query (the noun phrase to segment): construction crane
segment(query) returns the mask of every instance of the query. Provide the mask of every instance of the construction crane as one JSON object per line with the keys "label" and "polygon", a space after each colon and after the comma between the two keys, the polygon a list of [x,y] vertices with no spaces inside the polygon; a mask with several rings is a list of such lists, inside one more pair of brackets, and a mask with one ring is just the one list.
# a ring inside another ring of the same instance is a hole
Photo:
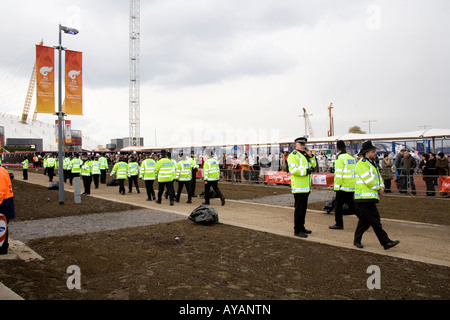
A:
{"label": "construction crane", "polygon": [[301,108],[303,109],[303,114],[298,117],[303,117],[305,120],[305,137],[314,137],[314,135],[311,123],[309,117],[313,115],[314,114],[308,114],[305,108]]}
{"label": "construction crane", "polygon": [[333,136],[334,134],[334,120],[332,115],[332,111],[333,107],[332,108],[333,103],[332,102],[328,108],[329,112],[330,128],[329,133],[328,131],[328,136]]}
{"label": "construction crane", "polygon": [[[36,83],[36,62],[35,62],[30,80],[26,97],[23,110],[21,122],[23,123],[27,123],[28,117],[29,112],[32,100],[35,87]],[[33,121],[35,121],[37,116],[37,114],[36,109],[33,116]],[[43,40],[41,40],[39,44],[39,45],[43,45]]]}
{"label": "construction crane", "polygon": [[140,146],[140,78],[139,74],[140,64],[140,0],[130,0],[129,43],[129,57],[130,61],[129,68],[129,75],[130,79],[129,90],[129,146]]}

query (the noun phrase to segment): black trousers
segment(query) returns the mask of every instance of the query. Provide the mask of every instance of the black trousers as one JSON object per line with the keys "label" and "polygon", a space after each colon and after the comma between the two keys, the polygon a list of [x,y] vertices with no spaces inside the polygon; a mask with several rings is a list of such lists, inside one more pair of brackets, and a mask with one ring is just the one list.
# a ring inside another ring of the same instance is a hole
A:
{"label": "black trousers", "polygon": [[117,179],[117,181],[119,185],[119,193],[123,195],[124,193],[125,195],[125,186],[124,188],[125,179]]}
{"label": "black trousers", "polygon": [[167,194],[171,202],[175,201],[174,200],[174,194],[173,185],[173,181],[168,181],[170,182],[157,182],[159,183],[158,190],[158,201],[161,202],[162,197],[165,187],[167,190]]}
{"label": "black trousers", "polygon": [[106,169],[102,169],[101,171],[100,169],[100,183],[102,184],[106,184]]}
{"label": "black trousers", "polygon": [[205,203],[209,204],[210,200],[210,188],[212,187],[215,192],[219,197],[221,199],[225,198],[224,197],[220,190],[218,186],[218,180],[216,181],[207,181],[207,183],[205,185]]}
{"label": "black trousers", "polygon": [[148,199],[150,200],[154,200],[156,199],[155,192],[153,187],[154,183],[155,180],[143,180],[145,181],[145,185]]}
{"label": "black trousers", "polygon": [[294,206],[294,232],[296,233],[301,232],[305,229],[304,224],[305,226],[305,220],[308,202],[308,200],[310,193],[294,193],[294,201],[295,199]]}
{"label": "black trousers", "polygon": [[379,213],[375,202],[357,202],[356,205],[359,210],[359,219],[355,233],[354,238],[354,242],[361,242],[362,236],[371,226],[374,231],[381,245],[385,246],[384,245],[391,241],[388,236],[386,232],[383,230]]}
{"label": "black trousers", "polygon": [[54,174],[55,176],[54,171],[54,167],[47,167],[47,173],[49,178],[49,182],[52,182],[53,180]]}
{"label": "black trousers", "polygon": [[128,178],[129,184],[129,190],[130,194],[132,192],[132,188],[133,184],[134,184],[138,193],[140,193],[138,182],[138,177],[136,174],[135,176],[131,176]]}
{"label": "black trousers", "polygon": [[84,193],[86,194],[90,194],[90,190],[92,179],[92,177],[90,176],[82,176],[84,189]]}
{"label": "black trousers", "polygon": [[198,170],[196,169],[192,169],[192,173],[191,188],[191,192],[192,196],[195,196],[196,182],[196,175]]}
{"label": "black trousers", "polygon": [[435,191],[434,182],[434,178],[432,177],[424,176],[423,179],[425,181],[426,185],[426,195],[429,196],[435,196],[436,192]]}
{"label": "black trousers", "polygon": [[23,180],[28,180],[28,169],[23,169]]}
{"label": "black trousers", "polygon": [[191,187],[191,181],[178,181],[178,188],[176,196],[176,201],[179,202],[181,194],[183,187],[184,186],[185,186],[187,191],[188,197],[188,201],[190,201],[192,200]]}
{"label": "black trousers", "polygon": [[93,174],[92,176],[93,182],[94,180],[94,185],[96,189],[99,187],[99,176],[101,175],[97,174]]}
{"label": "black trousers", "polygon": [[[343,221],[343,215],[349,214],[353,214],[358,215],[356,205],[355,207],[354,198],[354,192],[336,191],[335,210],[335,221],[337,226],[341,226],[342,227],[344,226]],[[344,204],[348,205],[348,210],[344,210]]]}

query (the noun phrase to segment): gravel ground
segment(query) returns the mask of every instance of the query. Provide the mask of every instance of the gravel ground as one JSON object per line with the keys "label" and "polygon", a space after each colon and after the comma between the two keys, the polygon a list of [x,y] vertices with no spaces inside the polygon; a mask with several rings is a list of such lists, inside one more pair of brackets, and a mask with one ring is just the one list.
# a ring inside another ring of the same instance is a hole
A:
{"label": "gravel ground", "polygon": [[[243,201],[255,203],[267,204],[272,205],[294,207],[294,196],[291,194],[277,194],[277,195],[262,197],[261,198],[247,199],[243,200]],[[308,199],[308,204],[314,203],[328,201],[332,199],[335,195],[335,192],[330,190],[314,190],[310,195]]]}
{"label": "gravel ground", "polygon": [[153,210],[143,209],[130,211],[93,214],[83,215],[81,220],[79,216],[74,216],[22,221],[11,221],[11,227],[14,231],[14,239],[26,242],[36,239],[89,233],[122,229],[127,228],[143,226],[186,219],[186,217],[178,214]]}

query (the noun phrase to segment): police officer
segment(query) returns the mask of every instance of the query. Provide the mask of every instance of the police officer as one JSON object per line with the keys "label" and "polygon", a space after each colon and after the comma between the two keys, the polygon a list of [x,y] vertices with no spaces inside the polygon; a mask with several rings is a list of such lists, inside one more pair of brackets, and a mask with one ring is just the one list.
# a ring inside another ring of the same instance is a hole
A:
{"label": "police officer", "polygon": [[224,206],[225,204],[225,199],[218,186],[218,182],[220,179],[220,168],[217,160],[214,157],[213,159],[214,151],[206,148],[204,158],[203,170],[205,189],[205,200],[203,204],[210,205],[210,192],[211,186],[215,192],[221,200],[221,205]]}
{"label": "police officer", "polygon": [[162,157],[156,164],[155,170],[158,178],[158,197],[155,203],[161,204],[162,196],[164,192],[164,188],[166,188],[168,197],[170,197],[170,206],[174,205],[174,199],[173,182],[175,175],[176,168],[173,161],[170,158],[170,153],[164,150],[160,153]]}
{"label": "police officer", "polygon": [[362,157],[357,163],[355,171],[355,202],[359,210],[359,219],[354,236],[354,245],[359,248],[363,248],[361,241],[363,235],[365,231],[372,227],[380,243],[386,250],[397,245],[399,241],[392,241],[382,227],[379,213],[375,204],[379,202],[379,196],[384,190],[384,185],[376,163],[376,148],[370,140],[363,143],[360,153]]}
{"label": "police officer", "polygon": [[294,195],[295,202],[294,219],[294,235],[299,237],[306,238],[312,231],[305,229],[305,219],[308,203],[308,199],[311,189],[312,170],[317,166],[316,158],[306,146],[307,139],[305,137],[301,137],[294,140],[296,149],[289,155],[287,160],[290,174],[291,176],[291,190]]}
{"label": "police officer", "polygon": [[348,207],[347,211],[353,214],[357,213],[354,201],[355,180],[354,176],[355,174],[356,160],[346,152],[346,146],[343,140],[338,140],[336,145],[338,153],[335,163],[334,190],[336,194],[335,201],[335,225],[329,226],[330,229],[338,230],[343,229],[344,225],[343,222],[344,206]]}
{"label": "police officer", "polygon": [[156,174],[155,169],[156,163],[154,159],[149,155],[147,155],[147,158],[143,161],[142,161],[139,173],[139,177],[144,181],[146,189],[147,195],[147,201],[157,200],[156,199],[155,192],[153,186],[154,182],[156,179]]}
{"label": "police officer", "polygon": [[[176,176],[176,180],[178,180],[178,188],[176,196],[176,201],[179,202],[183,186],[185,186],[188,194],[188,199],[187,203],[192,203],[191,185],[192,175],[192,160],[188,156],[186,159],[178,162],[177,165]],[[183,152],[178,153],[181,159],[183,156]]]}
{"label": "police officer", "polygon": [[103,152],[98,160],[100,163],[100,183],[102,184],[106,184],[106,173],[108,169],[108,161]]}
{"label": "police officer", "polygon": [[49,182],[53,182],[53,178],[55,174],[55,167],[57,162],[53,155],[50,155],[47,159],[46,165],[47,167],[47,173],[49,178]]}
{"label": "police officer", "polygon": [[26,155],[25,157],[24,155],[22,163],[23,173],[23,180],[28,180],[28,175],[29,161]]}
{"label": "police officer", "polygon": [[129,168],[128,174],[129,186],[129,193],[131,193],[133,184],[133,182],[135,186],[138,194],[140,193],[138,181],[139,171],[139,165],[137,161],[135,156],[132,156],[130,159],[128,164]]}
{"label": "police officer", "polygon": [[114,166],[110,174],[110,176],[112,176],[116,174],[116,178],[118,182],[119,186],[119,192],[121,195],[125,195],[125,190],[124,183],[128,176],[128,172],[129,168],[127,163],[125,161],[125,157],[121,155],[118,161]]}
{"label": "police officer", "polygon": [[80,174],[82,177],[84,189],[84,193],[82,194],[88,195],[90,194],[90,190],[92,179],[92,162],[87,155],[88,154],[84,154],[82,157],[83,162],[81,166],[81,170]]}
{"label": "police officer", "polygon": [[196,197],[195,193],[196,187],[196,180],[197,172],[199,167],[195,158],[195,154],[194,151],[191,151],[191,156],[192,170],[191,189],[191,193],[193,197]]}

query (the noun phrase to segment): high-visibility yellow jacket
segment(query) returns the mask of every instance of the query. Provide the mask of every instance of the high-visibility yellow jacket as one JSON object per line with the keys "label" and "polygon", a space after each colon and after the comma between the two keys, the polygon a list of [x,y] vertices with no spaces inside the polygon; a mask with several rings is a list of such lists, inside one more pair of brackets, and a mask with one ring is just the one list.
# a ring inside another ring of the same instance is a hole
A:
{"label": "high-visibility yellow jacket", "polygon": [[100,162],[100,170],[106,170],[108,167],[108,162],[106,157],[101,157],[97,160]]}
{"label": "high-visibility yellow jacket", "polygon": [[220,178],[220,168],[218,163],[216,159],[212,158],[208,158],[204,163],[203,165],[203,169],[204,181],[218,181]]}
{"label": "high-visibility yellow jacket", "polygon": [[68,169],[71,170],[72,173],[80,173],[81,171],[82,160],[79,158],[73,158],[70,163]]}
{"label": "high-visibility yellow jacket", "polygon": [[181,161],[177,163],[176,179],[179,181],[188,181],[192,180],[192,159],[188,159],[186,160]]}
{"label": "high-visibility yellow jacket", "polygon": [[155,160],[149,158],[142,161],[140,169],[139,177],[143,180],[155,180],[156,178],[156,172],[155,170],[156,164]]}
{"label": "high-visibility yellow jacket", "polygon": [[69,157],[65,157],[63,160],[63,170],[68,170],[70,163],[70,159]]}
{"label": "high-visibility yellow jacket", "polygon": [[131,162],[130,161],[128,165],[129,167],[128,175],[129,177],[134,176],[138,176],[139,174],[139,164],[135,161]]}
{"label": "high-visibility yellow jacket", "polygon": [[46,166],[49,167],[55,167],[56,165],[56,159],[52,157],[48,157],[50,158],[47,158]]}
{"label": "high-visibility yellow jacket", "polygon": [[291,189],[292,193],[307,193],[311,192],[311,178],[312,180],[311,172],[312,168],[315,168],[317,164],[314,156],[308,160],[300,151],[295,150],[289,155],[287,160],[291,177]]}
{"label": "high-visibility yellow jacket", "polygon": [[81,176],[91,176],[92,172],[92,166],[91,161],[87,160],[82,164],[81,169]]}
{"label": "high-visibility yellow jacket", "polygon": [[110,176],[113,176],[115,173],[117,179],[127,179],[128,175],[128,165],[126,162],[120,161],[114,165],[113,169],[110,174]]}
{"label": "high-visibility yellow jacket", "polygon": [[174,180],[176,168],[174,163],[171,159],[165,158],[161,158],[156,164],[155,170],[158,178],[158,182],[169,182]]}
{"label": "high-visibility yellow jacket", "polygon": [[24,169],[28,169],[29,165],[29,161],[30,160],[26,159],[22,162],[22,168]]}
{"label": "high-visibility yellow jacket", "polygon": [[101,173],[100,168],[101,165],[99,160],[93,160],[91,164],[92,164],[92,175],[99,175]]}
{"label": "high-visibility yellow jacket", "polygon": [[355,171],[355,201],[361,201],[374,199],[378,201],[379,200],[378,189],[384,188],[384,184],[379,172],[378,168],[371,161],[364,157],[357,163]]}
{"label": "high-visibility yellow jacket", "polygon": [[347,153],[340,153],[335,161],[334,187],[334,190],[336,191],[355,192],[355,174],[356,160],[352,156]]}

